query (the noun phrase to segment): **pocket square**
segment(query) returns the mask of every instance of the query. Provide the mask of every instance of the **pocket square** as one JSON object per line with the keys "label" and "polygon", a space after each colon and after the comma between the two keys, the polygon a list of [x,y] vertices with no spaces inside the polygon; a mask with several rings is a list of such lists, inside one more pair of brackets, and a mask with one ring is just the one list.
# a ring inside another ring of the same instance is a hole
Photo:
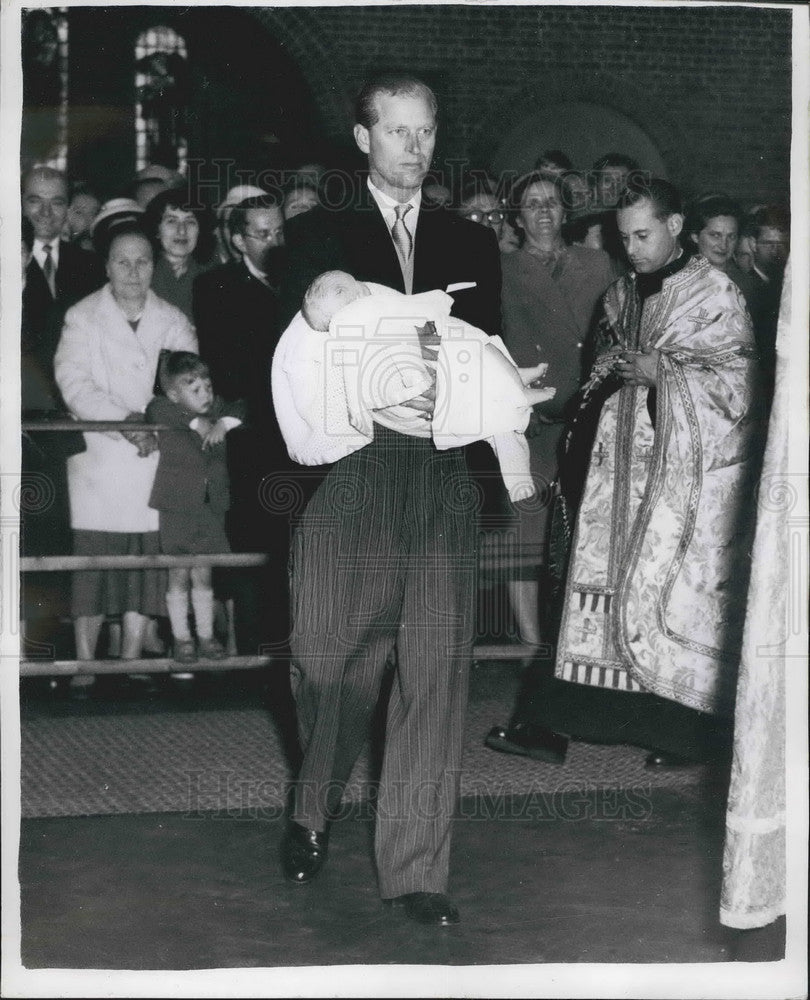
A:
{"label": "pocket square", "polygon": [[448,294],[453,292],[477,287],[477,282],[459,282],[455,283],[449,284],[445,290]]}

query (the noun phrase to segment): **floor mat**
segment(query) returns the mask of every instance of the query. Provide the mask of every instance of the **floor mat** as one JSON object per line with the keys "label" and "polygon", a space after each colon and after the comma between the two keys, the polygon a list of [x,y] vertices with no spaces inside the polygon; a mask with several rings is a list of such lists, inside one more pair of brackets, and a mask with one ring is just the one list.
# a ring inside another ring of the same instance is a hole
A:
{"label": "floor mat", "polygon": [[[94,715],[38,715],[23,720],[21,727],[21,806],[23,818],[157,812],[214,813],[274,818],[285,808],[291,770],[271,714],[260,706],[195,708]],[[557,766],[488,750],[482,743],[491,726],[509,719],[519,678],[514,668],[487,664],[473,671],[461,776],[461,796],[476,797],[493,810],[510,796],[536,793],[543,796],[598,789],[620,790],[637,798],[654,786],[697,790],[709,769],[697,767],[679,771],[652,772],[644,768],[646,753],[642,748],[571,743],[565,763]],[[344,798],[349,802],[366,798],[372,776],[372,755],[368,746],[355,767]],[[596,799],[584,796],[582,809],[593,809]]]}

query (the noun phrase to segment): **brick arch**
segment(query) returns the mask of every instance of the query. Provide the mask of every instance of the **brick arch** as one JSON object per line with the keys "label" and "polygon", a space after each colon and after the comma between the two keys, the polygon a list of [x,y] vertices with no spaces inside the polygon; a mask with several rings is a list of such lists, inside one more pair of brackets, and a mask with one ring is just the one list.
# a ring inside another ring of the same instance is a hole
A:
{"label": "brick arch", "polygon": [[541,110],[558,104],[582,102],[608,107],[627,118],[643,132],[657,148],[671,178],[677,183],[688,177],[690,172],[689,164],[697,159],[690,137],[662,108],[655,96],[613,75],[602,73],[590,73],[586,76],[578,76],[571,72],[555,73],[547,79],[538,73],[537,83],[518,92],[502,102],[481,126],[478,142],[473,142],[472,152],[476,162],[489,163],[498,148],[500,139],[523,121]]}
{"label": "brick arch", "polygon": [[282,44],[296,62],[313,95],[325,133],[331,138],[344,138],[353,121],[353,101],[347,82],[350,77],[336,52],[325,43],[314,13],[302,8],[249,8],[244,9],[259,21],[273,38]]}

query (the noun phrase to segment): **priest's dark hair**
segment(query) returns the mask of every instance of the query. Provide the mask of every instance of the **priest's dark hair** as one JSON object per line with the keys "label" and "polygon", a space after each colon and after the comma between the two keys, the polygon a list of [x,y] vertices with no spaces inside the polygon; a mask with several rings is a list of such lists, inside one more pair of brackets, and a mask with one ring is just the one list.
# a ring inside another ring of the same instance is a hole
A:
{"label": "priest's dark hair", "polygon": [[663,220],[674,214],[682,214],[682,203],[680,194],[675,186],[663,179],[638,174],[631,177],[619,196],[616,207],[617,211],[630,207],[646,199],[652,202],[657,217]]}

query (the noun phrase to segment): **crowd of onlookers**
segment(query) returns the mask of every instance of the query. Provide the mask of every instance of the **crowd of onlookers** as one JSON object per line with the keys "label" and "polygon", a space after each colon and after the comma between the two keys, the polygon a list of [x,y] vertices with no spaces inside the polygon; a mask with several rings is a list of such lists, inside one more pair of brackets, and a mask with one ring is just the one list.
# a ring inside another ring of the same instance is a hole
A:
{"label": "crowd of onlookers", "polygon": [[[216,454],[227,469],[231,495],[222,509],[224,538],[205,533],[183,540],[179,552],[256,551],[270,555],[266,568],[231,570],[213,578],[198,574],[177,583],[168,585],[163,571],[94,571],[75,574],[69,613],[74,622],[77,659],[93,660],[105,635],[105,654],[134,659],[165,648],[159,623],[169,617],[177,664],[188,667],[197,657],[284,649],[289,515],[277,488],[295,474],[273,413],[268,371],[283,318],[280,306],[285,274],[285,223],[302,212],[337,210],[326,165],[311,162],[288,172],[275,186],[233,186],[216,205],[204,204],[179,173],[158,165],[144,168],[116,198],[103,200],[84,183],[71,184],[58,170],[43,166],[28,168],[22,179],[23,252],[22,405],[25,416],[45,419],[66,412],[79,420],[132,421],[133,431],[25,433],[22,471],[48,478],[53,501],[25,515],[22,544],[24,554],[145,554],[177,550],[177,531],[169,549],[153,492],[166,472],[170,448],[143,424],[153,398],[167,398],[185,413],[198,446],[177,475],[170,508],[181,525],[197,489],[204,504]],[[605,154],[589,170],[578,170],[560,150],[541,153],[533,171],[508,183],[483,169],[470,171],[452,190],[439,173],[428,175],[422,190],[427,202],[494,230],[502,254],[502,335],[518,366],[548,362],[547,382],[558,389],[554,399],[535,407],[528,432],[533,472],[542,483],[553,483],[568,409],[582,381],[593,311],[608,285],[627,270],[614,210],[621,189],[644,166],[621,154]],[[790,218],[784,205],[741,205],[727,192],[709,190],[690,200],[681,239],[685,251],[701,253],[738,286],[749,310],[762,363],[772,377],[781,278],[789,248]],[[22,598],[29,656],[37,653],[36,617],[67,615],[46,579],[29,578]],[[509,580],[510,601],[521,637],[538,643],[537,608],[541,578],[531,573]],[[519,513],[521,543],[543,545],[547,507]],[[207,401],[201,410],[189,401],[194,390]],[[186,629],[193,610],[198,645]]]}

